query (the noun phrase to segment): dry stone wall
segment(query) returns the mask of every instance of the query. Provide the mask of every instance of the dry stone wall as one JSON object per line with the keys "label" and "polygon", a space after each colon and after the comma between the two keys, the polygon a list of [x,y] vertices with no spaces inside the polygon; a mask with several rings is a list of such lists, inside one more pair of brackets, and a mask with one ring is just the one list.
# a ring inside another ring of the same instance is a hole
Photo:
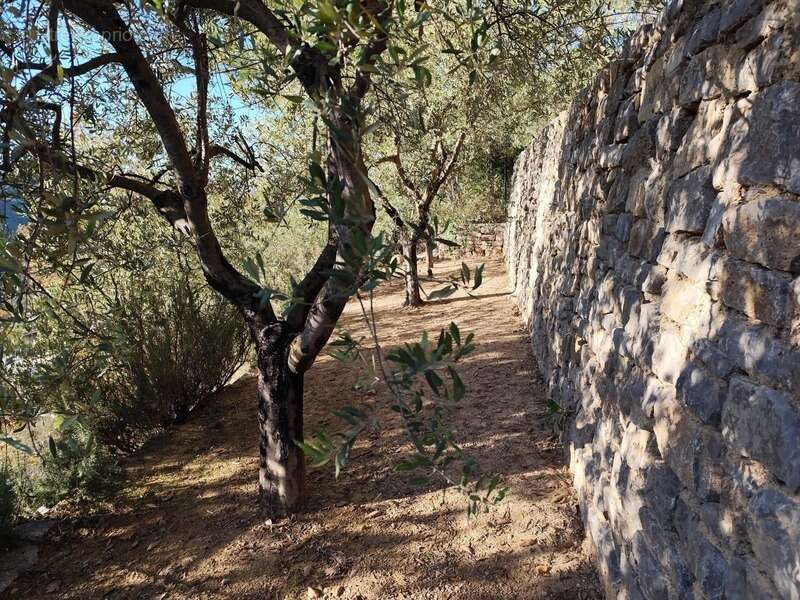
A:
{"label": "dry stone wall", "polygon": [[553,398],[568,417],[564,435],[583,517],[609,598],[800,599],[800,90],[800,0],[696,2],[671,2],[654,25],[641,28],[621,54],[563,114],[543,129],[516,161],[504,250],[515,297],[531,330],[534,351]]}
{"label": "dry stone wall", "polygon": [[505,231],[505,223],[473,223],[466,232],[455,236],[455,240],[459,247],[448,247],[441,244],[437,244],[437,252],[440,256],[459,257],[502,257]]}

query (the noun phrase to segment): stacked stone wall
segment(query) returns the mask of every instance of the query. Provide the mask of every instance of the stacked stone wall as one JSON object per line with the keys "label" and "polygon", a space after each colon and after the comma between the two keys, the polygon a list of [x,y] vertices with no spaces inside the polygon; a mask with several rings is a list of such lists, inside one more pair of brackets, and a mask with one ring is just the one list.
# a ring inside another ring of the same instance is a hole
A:
{"label": "stacked stone wall", "polygon": [[696,2],[672,2],[652,26],[645,26],[565,113],[543,128],[515,163],[504,252],[516,299],[530,329],[533,347],[551,395],[568,417],[564,436],[583,518],[609,598],[781,598],[800,599],[800,75],[800,0]]}
{"label": "stacked stone wall", "polygon": [[437,254],[442,257],[503,257],[504,236],[506,227],[505,223],[473,223],[465,232],[457,234],[454,241],[458,243],[458,247],[448,247],[442,244],[437,245]]}
{"label": "stacked stone wall", "polygon": [[505,234],[505,223],[473,223],[466,231],[456,234],[455,241],[459,246],[450,248],[440,243],[437,247],[442,256],[503,257],[503,241]]}

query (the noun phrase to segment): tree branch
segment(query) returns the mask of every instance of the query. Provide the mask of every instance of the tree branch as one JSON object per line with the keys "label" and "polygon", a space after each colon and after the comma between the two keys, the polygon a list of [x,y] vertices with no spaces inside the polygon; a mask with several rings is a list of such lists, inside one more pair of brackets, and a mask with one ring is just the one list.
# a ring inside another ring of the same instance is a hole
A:
{"label": "tree branch", "polygon": [[225,156],[248,169],[254,170],[257,169],[262,172],[265,170],[263,168],[252,153],[248,153],[249,155],[247,159],[240,156],[231,150],[223,146],[216,144],[211,144],[209,147],[208,158],[212,159],[219,156]]}
{"label": "tree branch", "polygon": [[422,198],[419,192],[405,170],[402,163],[398,147],[398,153],[393,155],[381,158],[376,164],[380,164],[385,162],[389,162],[393,163],[401,183],[408,194],[419,203],[422,202]]}
{"label": "tree branch", "polygon": [[208,216],[206,195],[202,174],[198,173],[175,114],[165,96],[163,87],[135,41],[132,33],[110,0],[63,0],[64,7],[109,41],[117,53],[139,99],[144,105],[157,131],[176,173],[188,225],[193,235],[200,264],[208,284],[244,311],[247,316],[270,322],[277,321],[270,302],[262,303],[259,298],[260,286],[240,273],[225,257]]}
{"label": "tree branch", "polygon": [[432,177],[426,189],[424,203],[428,208],[439,190],[451,173],[461,151],[466,134],[462,131],[458,137],[453,152],[440,168],[439,172]]}

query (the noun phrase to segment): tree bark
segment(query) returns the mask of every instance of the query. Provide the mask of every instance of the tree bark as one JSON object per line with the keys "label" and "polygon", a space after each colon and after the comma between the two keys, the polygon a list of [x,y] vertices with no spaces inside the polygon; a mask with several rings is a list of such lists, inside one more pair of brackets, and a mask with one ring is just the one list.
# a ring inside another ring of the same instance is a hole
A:
{"label": "tree bark", "polygon": [[404,306],[417,307],[422,305],[420,294],[418,267],[417,247],[418,241],[415,236],[411,240],[403,242],[403,253],[405,264],[406,296]]}
{"label": "tree bark", "polygon": [[434,245],[433,241],[429,236],[426,239],[427,267],[427,273],[428,277],[433,277],[434,256],[433,253],[434,249]]}
{"label": "tree bark", "polygon": [[259,329],[252,327],[257,347],[258,386],[259,474],[259,495],[262,506],[271,516],[282,517],[298,511],[305,501],[305,461],[303,452],[295,442],[303,440],[303,374],[291,372],[288,365],[289,349],[293,336],[284,323],[274,323]]}

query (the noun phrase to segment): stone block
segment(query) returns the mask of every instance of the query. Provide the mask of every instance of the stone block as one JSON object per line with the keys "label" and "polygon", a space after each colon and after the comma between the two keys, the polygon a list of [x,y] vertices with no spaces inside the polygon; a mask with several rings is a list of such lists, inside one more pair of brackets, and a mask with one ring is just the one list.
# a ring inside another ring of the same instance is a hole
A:
{"label": "stone block", "polygon": [[727,209],[722,220],[724,243],[733,256],[749,262],[757,263],[769,268],[800,274],[800,202],[783,197],[769,197],[755,200]]}
{"label": "stone block", "polygon": [[702,239],[704,244],[711,248],[717,248],[721,246],[723,242],[722,231],[722,222],[724,214],[729,204],[723,199],[723,194],[718,194],[712,201]]}
{"label": "stone block", "polygon": [[658,257],[666,235],[664,228],[655,224],[648,219],[637,219],[631,227],[630,238],[628,245],[628,252],[633,256],[638,257],[650,262],[655,262]]}
{"label": "stone block", "polygon": [[741,58],[735,69],[735,88],[738,93],[751,92],[756,92],[776,82],[787,61],[783,50],[784,44],[784,37],[782,33],[776,33]]}
{"label": "stone block", "polygon": [[642,409],[647,416],[651,418],[655,415],[656,407],[662,404],[670,404],[675,401],[677,394],[675,390],[675,386],[665,383],[657,377],[647,377],[645,384],[644,394],[642,397]]}
{"label": "stone block", "polygon": [[660,253],[657,258],[658,264],[668,269],[673,270],[688,278],[701,283],[720,280],[722,265],[722,255],[710,249],[699,239],[681,234],[669,234],[665,239]]}
{"label": "stone block", "polygon": [[674,277],[667,280],[662,289],[661,312],[679,325],[688,327],[691,331],[697,331],[703,336],[706,332],[701,329],[711,311],[712,300],[706,290],[706,285],[690,279]]}
{"label": "stone block", "polygon": [[744,50],[721,45],[715,45],[693,56],[681,76],[680,92],[678,98],[678,105],[683,107],[697,104],[701,101],[715,99],[723,95],[733,96],[738,92],[737,85],[738,68],[744,57]]}
{"label": "stone block", "polygon": [[705,423],[712,425],[719,424],[723,399],[719,384],[711,374],[702,367],[694,363],[688,363],[679,376],[676,385],[677,395],[698,418]]}
{"label": "stone block", "polygon": [[670,596],[669,578],[651,550],[648,542],[642,533],[638,533],[633,540],[631,551],[633,561],[638,573],[639,584],[645,598],[649,600],[668,600]]}
{"label": "stone block", "polygon": [[711,166],[705,165],[676,180],[670,185],[667,198],[665,228],[667,232],[687,232],[700,233],[704,231],[708,219],[712,204],[717,194],[711,184]]}
{"label": "stone block", "polygon": [[756,565],[752,564],[754,561],[749,554],[746,560],[737,556],[732,557],[724,584],[725,600],[784,600],[785,597],[781,598],[772,583],[759,570]]}
{"label": "stone block", "polygon": [[652,362],[652,372],[663,381],[674,385],[685,367],[687,355],[687,343],[678,326],[673,323],[666,323],[662,320],[659,334],[654,343]]}
{"label": "stone block", "polygon": [[645,217],[644,199],[647,179],[650,171],[649,167],[642,167],[631,176],[627,189],[628,193],[626,199],[625,210],[634,216],[639,217]]}
{"label": "stone block", "polygon": [[723,379],[727,378],[734,369],[734,365],[724,352],[708,340],[702,338],[692,343],[691,348],[692,355],[702,362],[706,368],[718,378]]}
{"label": "stone block", "polygon": [[800,504],[775,490],[765,489],[755,494],[749,503],[747,510],[747,530],[749,539],[756,557],[760,560],[762,568],[768,573],[782,598],[800,598],[800,526]]}
{"label": "stone block", "polygon": [[733,377],[731,381],[722,414],[723,433],[727,442],[744,455],[759,461],[793,492],[800,490],[800,408],[788,394],[760,385],[741,377]]}
{"label": "stone block", "polygon": [[633,216],[627,213],[619,214],[613,234],[619,241],[624,243],[628,241],[630,237],[630,233],[633,221]]}
{"label": "stone block", "polygon": [[623,152],[624,154],[626,144],[613,144],[604,146],[600,149],[597,158],[599,166],[604,169],[612,169],[618,167],[622,164]]}
{"label": "stone block", "polygon": [[658,460],[645,472],[645,485],[643,489],[643,501],[653,518],[665,527],[670,525],[675,511],[682,486],[679,480],[675,474],[664,461]]}
{"label": "stone block", "polygon": [[621,107],[615,123],[614,137],[614,141],[618,143],[623,142],[629,139],[631,135],[639,129],[638,113],[639,111],[639,96],[635,95],[624,102]]}
{"label": "stone block", "polygon": [[786,324],[789,306],[790,280],[788,276],[777,272],[773,272],[745,262],[728,258],[724,263],[723,274],[721,281],[721,299],[724,304],[742,312],[750,317],[781,328]]}
{"label": "stone block", "polygon": [[641,88],[641,100],[638,119],[640,123],[644,123],[663,111],[663,84],[665,79],[664,72],[664,61],[663,56],[658,56],[646,70],[643,75],[643,80]]}
{"label": "stone block", "polygon": [[686,55],[694,55],[711,45],[715,42],[719,34],[721,17],[721,11],[719,7],[714,7],[696,24],[689,34],[685,49]]}
{"label": "stone block", "polygon": [[680,146],[676,152],[673,164],[673,172],[675,177],[679,177],[698,167],[713,161],[716,156],[716,149],[719,143],[715,139],[720,132],[725,121],[727,103],[722,99],[700,102],[695,117],[685,134]]}
{"label": "stone block", "polygon": [[738,368],[744,371],[753,379],[796,395],[800,393],[800,350],[779,340],[774,330],[768,327],[755,324],[729,313],[722,313],[719,326],[709,340],[723,352],[728,359]]}
{"label": "stone block", "polygon": [[795,194],[800,194],[800,146],[797,142],[800,137],[800,82],[782,81],[750,96],[738,104],[740,114],[731,123],[724,134],[719,152],[714,163],[714,181],[733,180],[743,185],[775,185]]}
{"label": "stone block", "polygon": [[687,131],[693,120],[695,115],[683,108],[679,107],[674,107],[669,113],[662,116],[658,121],[656,132],[656,159],[660,161],[667,161],[673,152],[677,151]]}
{"label": "stone block", "polygon": [[653,120],[645,124],[633,134],[625,145],[621,159],[620,164],[628,173],[632,173],[638,169],[643,163],[655,156],[656,144],[656,135],[657,121]]}
{"label": "stone block", "polygon": [[724,442],[719,433],[703,425],[691,415],[687,409],[675,399],[666,399],[654,405],[654,431],[661,456],[685,486],[701,501],[718,501],[723,490],[725,478],[721,463],[725,450]]}
{"label": "stone block", "polygon": [[777,31],[782,30],[787,23],[787,12],[798,7],[787,6],[791,3],[767,2],[760,11],[747,20],[734,34],[734,38],[737,45],[744,48],[753,48]]}
{"label": "stone block", "polygon": [[722,600],[724,596],[724,583],[728,569],[728,564],[721,552],[706,536],[702,530],[700,517],[690,511],[686,505],[680,502],[675,515],[675,526],[680,538],[686,560],[702,593],[703,598]]}
{"label": "stone block", "polygon": [[759,13],[763,5],[763,0],[730,0],[722,5],[718,32],[718,36],[721,38],[734,32],[744,24],[749,19]]}

